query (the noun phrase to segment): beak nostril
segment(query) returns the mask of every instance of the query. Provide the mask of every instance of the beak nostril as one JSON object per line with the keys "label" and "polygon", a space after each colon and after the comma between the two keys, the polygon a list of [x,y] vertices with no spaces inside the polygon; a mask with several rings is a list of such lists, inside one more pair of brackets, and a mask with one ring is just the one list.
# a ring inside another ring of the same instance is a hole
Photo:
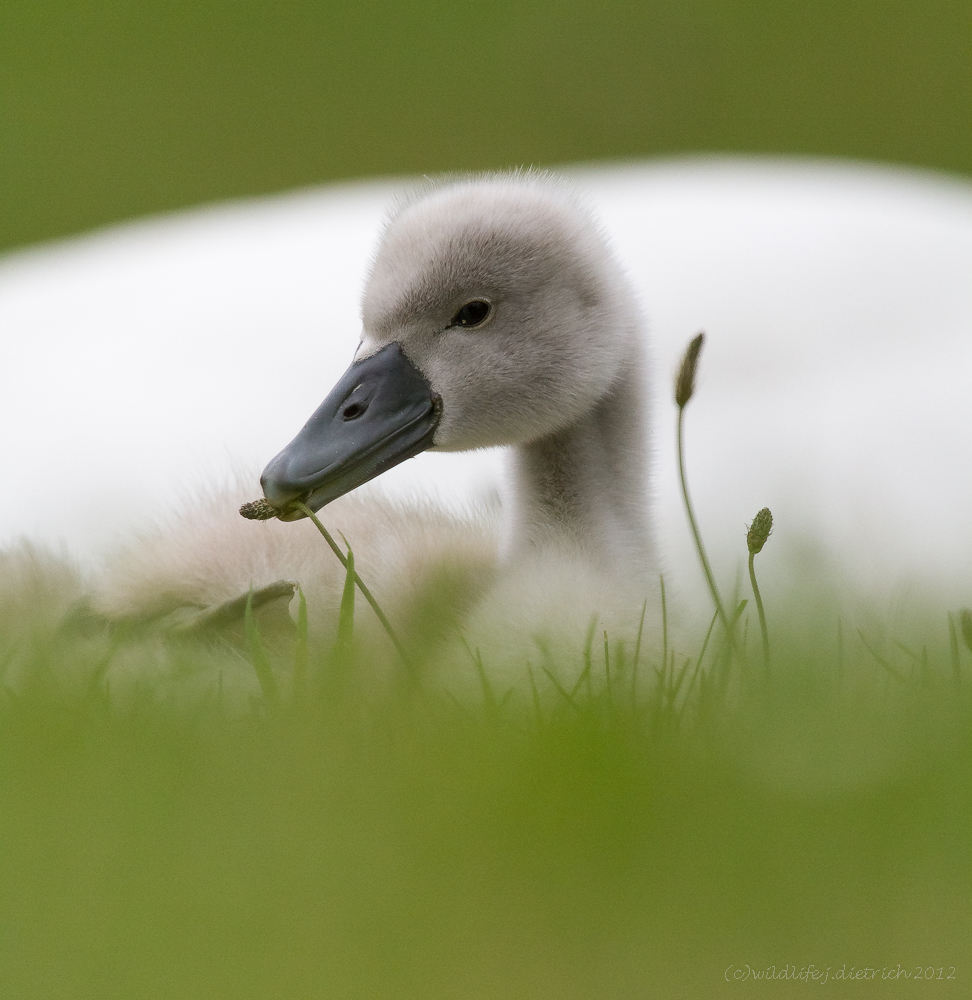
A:
{"label": "beak nostril", "polygon": [[359,418],[367,409],[367,403],[356,403],[349,404],[342,412],[342,416],[345,421],[349,421]]}

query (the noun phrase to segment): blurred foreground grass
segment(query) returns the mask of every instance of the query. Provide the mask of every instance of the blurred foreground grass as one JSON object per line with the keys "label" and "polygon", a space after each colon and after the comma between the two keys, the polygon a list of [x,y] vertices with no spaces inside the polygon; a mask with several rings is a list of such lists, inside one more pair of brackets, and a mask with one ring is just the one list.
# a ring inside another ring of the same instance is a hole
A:
{"label": "blurred foreground grass", "polygon": [[[789,996],[803,981],[726,982],[726,968],[826,969],[877,968],[875,981],[826,984],[852,996],[969,995],[972,661],[961,645],[958,676],[947,628],[933,627],[941,641],[908,654],[891,624],[867,637],[894,675],[844,629],[840,648],[833,620],[808,632],[800,606],[773,613],[774,664],[768,681],[754,651],[748,667],[720,659],[716,640],[686,698],[696,659],[671,697],[682,655],[660,681],[661,649],[643,647],[634,699],[630,663],[614,660],[610,689],[595,642],[590,678],[569,701],[546,684],[538,712],[529,689],[459,705],[433,683],[410,683],[390,662],[387,683],[377,683],[358,650],[309,649],[306,689],[293,693],[294,641],[285,631],[266,645],[281,693],[276,706],[259,696],[243,635],[191,641],[109,630],[58,612],[56,590],[38,588],[0,606],[0,659],[5,685],[0,704],[0,994],[3,998],[496,997],[502,998]],[[253,685],[241,708],[220,697],[219,675]],[[934,983],[880,979],[897,967],[929,971]],[[155,680],[118,690],[123,673]]]}

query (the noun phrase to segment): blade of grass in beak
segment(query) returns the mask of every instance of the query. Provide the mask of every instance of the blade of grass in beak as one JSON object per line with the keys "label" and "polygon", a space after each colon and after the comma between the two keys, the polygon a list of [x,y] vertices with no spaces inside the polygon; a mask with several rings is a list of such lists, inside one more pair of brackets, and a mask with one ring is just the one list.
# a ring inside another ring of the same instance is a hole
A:
{"label": "blade of grass in beak", "polygon": [[[404,647],[387,618],[370,591],[356,572],[354,579],[360,591],[372,608],[396,649],[408,671],[414,676],[414,669]],[[348,561],[330,534],[313,511],[305,504],[296,501],[291,505],[300,510],[313,522],[343,566],[347,567]]]}

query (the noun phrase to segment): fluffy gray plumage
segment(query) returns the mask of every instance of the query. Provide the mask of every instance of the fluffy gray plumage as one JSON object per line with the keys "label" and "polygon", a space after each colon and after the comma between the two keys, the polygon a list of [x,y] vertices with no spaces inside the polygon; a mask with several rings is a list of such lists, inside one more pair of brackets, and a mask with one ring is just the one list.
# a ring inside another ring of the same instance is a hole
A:
{"label": "fluffy gray plumage", "polygon": [[[442,398],[442,415],[433,446],[442,452],[511,445],[510,475],[503,508],[499,568],[465,625],[486,644],[501,632],[507,646],[548,628],[587,626],[591,612],[630,620],[656,577],[647,496],[647,418],[643,320],[626,276],[593,218],[565,185],[544,175],[518,174],[472,179],[433,189],[401,205],[387,223],[373,261],[363,297],[360,359],[396,340]],[[325,619],[337,601],[343,573],[307,523],[254,525],[237,517],[234,499],[226,498],[225,526],[210,502],[196,522],[191,511],[178,526],[129,549],[105,580],[98,600],[109,614],[137,614],[165,594],[165,605],[215,603],[278,578],[300,579],[312,604]],[[322,518],[339,530],[346,518],[359,569],[379,598],[391,603],[452,546],[469,550],[481,569],[480,553],[496,546],[489,517],[458,523],[420,508],[400,509],[389,559],[389,510],[381,504],[370,527],[360,500],[351,498],[325,507]],[[473,299],[489,300],[489,319],[474,328],[450,324],[458,309]],[[439,525],[444,546],[428,546]]]}
{"label": "fluffy gray plumage", "polygon": [[[542,176],[520,175],[470,181],[438,190],[400,210],[387,226],[369,276],[363,300],[363,335],[359,358],[397,340],[443,398],[443,416],[434,441],[437,450],[456,451],[500,445],[513,445],[506,552],[514,559],[553,545],[570,546],[603,568],[639,578],[653,566],[646,501],[646,382],[641,317],[626,277],[594,221],[566,188]],[[483,325],[472,329],[447,325],[464,302],[481,297],[491,301],[492,313]]]}

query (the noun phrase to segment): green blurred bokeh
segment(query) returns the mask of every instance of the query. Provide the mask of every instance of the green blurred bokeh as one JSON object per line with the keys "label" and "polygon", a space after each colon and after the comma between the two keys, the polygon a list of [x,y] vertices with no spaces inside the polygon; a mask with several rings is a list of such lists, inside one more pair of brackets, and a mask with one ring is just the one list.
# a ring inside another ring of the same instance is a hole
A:
{"label": "green blurred bokeh", "polygon": [[[347,645],[333,645],[336,609],[304,658],[289,616],[258,613],[263,642],[234,625],[188,638],[142,623],[110,624],[70,600],[70,569],[23,549],[0,560],[0,996],[5,1000],[674,1000],[824,997],[969,997],[968,943],[972,936],[972,643],[961,628],[952,644],[946,616],[866,623],[859,642],[853,612],[808,614],[818,595],[811,580],[793,601],[769,592],[773,659],[768,671],[758,657],[752,621],[739,638],[743,657],[732,660],[717,634],[702,656],[701,633],[671,652],[646,633],[635,676],[632,637],[551,664],[572,690],[558,691],[533,653],[480,688],[469,655],[443,663],[415,656],[407,674],[387,643],[371,645],[366,606]],[[278,697],[261,697],[254,668],[259,647],[275,675]],[[437,609],[408,621],[413,655],[436,626]],[[850,984],[840,973],[864,968],[875,978]],[[503,696],[497,677],[520,678]],[[523,674],[530,658],[537,695]]]}
{"label": "green blurred bokeh", "polygon": [[0,19],[0,249],[67,234],[128,216],[347,177],[707,151],[774,152],[883,159],[972,174],[972,5],[966,0],[645,0],[641,3],[582,0],[489,0],[479,3],[304,0],[178,0],[135,3],[121,0],[4,0]]}

